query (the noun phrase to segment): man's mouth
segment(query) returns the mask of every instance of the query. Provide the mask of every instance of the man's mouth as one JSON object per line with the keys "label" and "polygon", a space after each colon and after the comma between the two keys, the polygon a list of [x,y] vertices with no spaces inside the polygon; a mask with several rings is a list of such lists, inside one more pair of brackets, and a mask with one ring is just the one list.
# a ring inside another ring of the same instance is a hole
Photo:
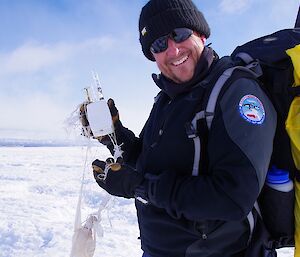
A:
{"label": "man's mouth", "polygon": [[173,64],[171,65],[178,66],[187,61],[189,57],[187,54],[185,57],[184,55],[181,59],[171,63]]}

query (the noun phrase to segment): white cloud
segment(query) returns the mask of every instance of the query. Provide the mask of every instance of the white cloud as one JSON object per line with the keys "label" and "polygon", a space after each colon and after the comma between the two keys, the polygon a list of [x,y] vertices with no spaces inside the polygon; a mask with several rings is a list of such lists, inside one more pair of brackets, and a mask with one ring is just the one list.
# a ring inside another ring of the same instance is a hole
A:
{"label": "white cloud", "polygon": [[50,134],[50,137],[55,138],[61,138],[66,136],[63,129],[63,121],[68,115],[71,109],[67,103],[63,103],[59,101],[52,96],[41,93],[35,93],[21,97],[11,97],[5,96],[5,100],[0,98],[0,108],[5,111],[1,119],[1,127],[6,129],[13,128],[17,128],[27,130],[39,131],[43,131]]}
{"label": "white cloud", "polygon": [[287,0],[283,1],[279,0],[273,0],[274,2],[270,7],[270,13],[269,11],[270,19],[271,19],[283,27],[293,27],[296,20],[298,10],[299,6],[299,1],[297,0]]}
{"label": "white cloud", "polygon": [[219,10],[220,8],[221,12],[228,14],[232,14],[241,13],[247,10],[250,6],[253,0],[222,0],[219,5]]}
{"label": "white cloud", "polygon": [[109,50],[114,45],[115,39],[108,37],[103,37],[101,38],[95,38],[89,39],[85,41],[77,43],[69,43],[61,42],[54,44],[44,44],[36,42],[28,42],[9,53],[1,54],[0,69],[1,67],[1,74],[9,73],[9,74],[26,72],[30,72],[32,73],[40,71],[42,69],[59,64],[65,61],[69,58],[76,56],[83,52],[88,51],[92,49],[97,49],[98,52],[105,51]]}
{"label": "white cloud", "polygon": [[11,73],[18,72],[29,72],[36,71],[49,65],[60,62],[67,57],[69,53],[68,48],[61,46],[54,46],[40,45],[33,43],[28,43],[16,49],[11,53],[5,56],[3,65],[4,71]]}

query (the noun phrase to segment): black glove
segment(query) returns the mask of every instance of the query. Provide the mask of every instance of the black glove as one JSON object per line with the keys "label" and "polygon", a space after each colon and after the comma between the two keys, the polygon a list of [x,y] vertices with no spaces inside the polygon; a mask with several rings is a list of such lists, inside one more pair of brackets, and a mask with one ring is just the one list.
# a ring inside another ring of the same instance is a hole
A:
{"label": "black glove", "polygon": [[112,195],[119,196],[127,198],[133,198],[135,195],[135,190],[144,180],[143,176],[130,166],[124,164],[120,164],[121,159],[117,160],[117,163],[113,163],[113,159],[109,158],[106,162],[96,159],[92,164],[94,176],[98,185]]}
{"label": "black glove", "polygon": [[90,128],[88,119],[87,118],[86,113],[86,109],[87,103],[84,103],[80,105],[79,112],[80,121],[82,126],[82,135],[89,138],[94,136]]}
{"label": "black glove", "polygon": [[115,124],[118,120],[119,122],[119,114],[118,110],[115,105],[114,100],[110,98],[110,100],[109,98],[107,102],[112,118],[113,124]]}

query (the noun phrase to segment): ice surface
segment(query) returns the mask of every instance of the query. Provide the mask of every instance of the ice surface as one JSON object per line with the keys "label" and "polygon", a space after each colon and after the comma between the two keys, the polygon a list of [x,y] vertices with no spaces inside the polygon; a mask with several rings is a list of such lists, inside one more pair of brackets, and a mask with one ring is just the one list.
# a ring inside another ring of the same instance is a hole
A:
{"label": "ice surface", "polygon": [[[84,166],[86,151],[86,147],[0,147],[0,257],[68,257],[70,253],[77,201],[80,188],[82,174]],[[104,231],[104,237],[97,238],[95,257],[139,257],[143,254],[140,248],[139,235],[136,216],[136,212],[133,201],[115,197],[110,204],[110,209],[102,212],[102,224]],[[98,207],[106,193],[99,188],[92,177],[89,165],[85,173],[85,189],[82,216],[82,221],[91,213],[96,212]],[[110,155],[104,147],[93,147],[88,153],[87,163],[91,163],[96,158],[104,159]],[[293,257],[293,249],[281,249],[278,257]]]}
{"label": "ice surface", "polygon": [[[86,152],[86,147],[0,147],[0,257],[66,257],[70,254],[76,208]],[[114,198],[109,210],[104,210],[102,214],[102,225],[104,229],[104,237],[97,238],[97,244],[95,256],[116,257],[141,256],[138,227],[137,226],[136,213],[133,201],[119,198]],[[85,188],[82,215],[82,221],[86,219],[88,214],[96,212],[99,205],[106,194],[94,181],[89,166],[86,170]],[[105,158],[110,155],[105,148],[92,148],[88,155],[88,163],[97,158]]]}

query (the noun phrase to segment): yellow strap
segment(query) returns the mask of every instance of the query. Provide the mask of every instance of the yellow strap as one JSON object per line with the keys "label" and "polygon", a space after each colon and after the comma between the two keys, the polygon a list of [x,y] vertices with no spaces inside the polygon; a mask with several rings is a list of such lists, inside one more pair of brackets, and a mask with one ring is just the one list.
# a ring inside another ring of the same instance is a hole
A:
{"label": "yellow strap", "polygon": [[[286,121],[286,129],[288,133],[291,140],[291,145],[293,158],[295,162],[296,167],[300,170],[300,97],[296,97],[291,104],[287,120]],[[300,183],[295,180],[295,204],[294,208],[295,224],[295,246],[294,257],[300,257]],[[295,82],[293,86],[300,86],[300,45],[298,45],[291,49],[286,50],[286,53],[290,56],[293,63],[294,69],[294,80]]]}
{"label": "yellow strap", "polygon": [[[298,170],[300,170],[300,97],[298,96],[299,97],[295,97],[290,107],[290,108],[286,122],[286,127],[287,133],[288,133],[291,140],[291,145],[293,158],[295,162],[295,164]],[[292,86],[300,86],[300,45],[298,45],[293,48],[286,50],[286,53],[290,56],[293,63],[294,69],[294,76],[295,84]]]}
{"label": "yellow strap", "polygon": [[295,97],[290,107],[288,115],[286,122],[286,129],[291,141],[291,145],[292,155],[296,166],[299,171],[300,171],[300,97]]}
{"label": "yellow strap", "polygon": [[300,44],[293,48],[286,50],[286,52],[291,58],[293,63],[294,69],[294,78],[295,82],[294,86],[300,86]]}

